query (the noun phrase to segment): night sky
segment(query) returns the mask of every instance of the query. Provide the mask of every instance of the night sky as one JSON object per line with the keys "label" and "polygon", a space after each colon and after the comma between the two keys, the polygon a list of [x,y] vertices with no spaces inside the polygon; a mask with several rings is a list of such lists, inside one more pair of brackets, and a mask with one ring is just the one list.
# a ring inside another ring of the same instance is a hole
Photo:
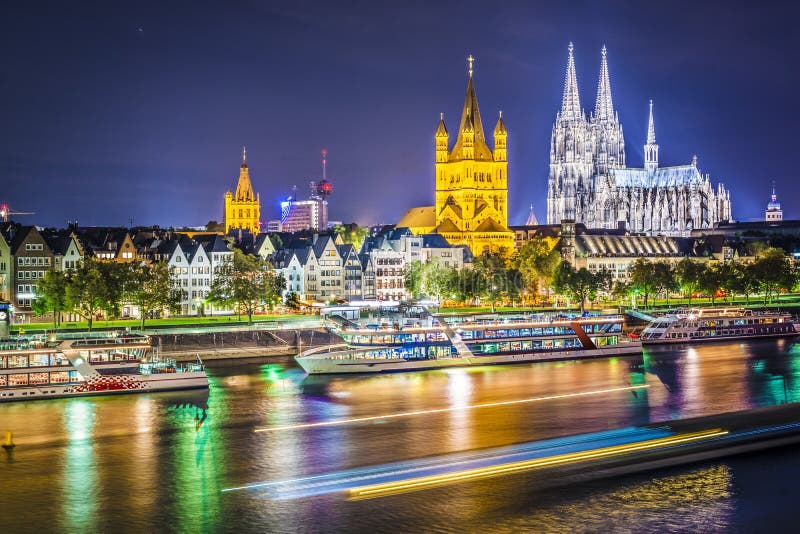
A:
{"label": "night sky", "polygon": [[16,210],[37,212],[18,221],[46,226],[62,226],[76,218],[81,225],[126,225],[131,217],[135,224],[200,225],[222,217],[223,192],[235,187],[243,144],[265,221],[278,216],[278,202],[295,185],[304,197],[310,181],[321,176],[320,150],[328,149],[328,177],[337,187],[330,201],[330,219],[366,224],[395,222],[408,207],[433,203],[434,129],[442,111],[453,142],[467,81],[466,55],[475,55],[475,82],[485,128],[491,132],[501,109],[509,132],[510,224],[523,224],[531,202],[541,222],[546,219],[546,187],[551,126],[560,104],[569,40],[574,42],[582,107],[593,110],[602,45],[607,44],[614,102],[624,128],[628,165],[641,167],[649,98],[653,98],[661,165],[685,164],[697,153],[701,170],[731,188],[734,217],[740,220],[761,218],[774,180],[787,218],[798,218],[797,131],[800,121],[796,93],[800,80],[800,50],[795,39],[798,7],[760,2],[743,9],[730,2],[489,2],[258,2],[38,2],[4,2],[0,26],[0,198]]}

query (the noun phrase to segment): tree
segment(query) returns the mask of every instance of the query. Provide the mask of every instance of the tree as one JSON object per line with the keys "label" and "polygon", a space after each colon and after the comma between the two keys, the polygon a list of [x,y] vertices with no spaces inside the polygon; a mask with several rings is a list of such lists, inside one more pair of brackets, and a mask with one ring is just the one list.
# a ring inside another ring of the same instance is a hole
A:
{"label": "tree", "polygon": [[760,289],[764,294],[764,306],[768,303],[773,293],[776,293],[782,289],[789,290],[796,284],[796,276],[790,262],[781,249],[773,248],[767,248],[754,262],[752,268],[754,277],[758,284]]}
{"label": "tree", "polygon": [[699,288],[704,292],[710,294],[711,298],[711,304],[714,305],[717,293],[722,289],[723,281],[723,273],[718,265],[707,263],[703,273],[699,280]]}
{"label": "tree", "polygon": [[356,251],[359,251],[365,239],[369,234],[369,227],[359,225],[355,223],[351,223],[349,224],[338,224],[334,226],[334,234],[342,239],[342,242],[346,244],[353,244]]}
{"label": "tree", "polygon": [[567,262],[563,262],[556,273],[554,280],[554,287],[557,292],[563,295],[567,295],[576,300],[580,303],[580,310],[583,315],[585,309],[585,300],[594,298],[597,291],[598,277],[585,268],[576,270]]}
{"label": "tree", "polygon": [[86,320],[88,328],[91,332],[94,316],[103,309],[107,280],[102,271],[101,264],[91,256],[87,256],[81,261],[68,279],[66,290],[67,309],[76,313]]}
{"label": "tree", "polygon": [[670,293],[678,289],[678,286],[675,273],[669,263],[661,261],[654,263],[653,272],[655,279],[655,289],[657,293],[664,293],[667,306],[669,305],[669,297]]}
{"label": "tree", "polygon": [[492,314],[495,312],[495,304],[503,295],[508,293],[509,280],[507,267],[505,259],[502,253],[488,253],[480,256],[476,258],[473,265],[473,269],[475,276],[472,281],[478,284],[475,288],[476,294],[490,302]]}
{"label": "tree", "polygon": [[125,289],[125,300],[138,307],[140,315],[140,328],[144,330],[146,317],[167,309],[174,312],[180,311],[181,297],[181,292],[173,286],[168,267],[164,261],[150,264],[136,263],[128,263],[128,282]]}
{"label": "tree", "polygon": [[300,308],[300,304],[299,297],[297,293],[293,291],[286,293],[284,301],[284,305],[288,308],[292,310],[297,310]]}
{"label": "tree", "polygon": [[414,299],[419,299],[422,295],[422,285],[424,269],[422,262],[417,260],[406,264],[403,269],[404,283],[406,290],[411,294]]}
{"label": "tree", "polygon": [[66,272],[54,269],[45,272],[44,278],[40,279],[36,287],[37,298],[33,301],[32,306],[35,313],[40,316],[52,312],[54,324],[56,328],[60,325],[61,319],[61,314],[68,309],[67,292],[68,277]]}
{"label": "tree", "polygon": [[247,255],[235,248],[233,261],[222,266],[219,271],[211,286],[207,300],[214,304],[228,307],[235,307],[239,313],[244,312],[248,317],[248,322],[252,324],[252,317],[254,313],[265,305],[271,306],[281,293],[285,283],[277,284],[277,277],[267,262],[257,256]]}
{"label": "tree", "polygon": [[548,287],[552,286],[554,276],[561,261],[560,253],[549,245],[543,237],[535,237],[524,244],[519,250],[514,259],[515,266],[519,271],[526,291],[532,295],[535,303],[538,294],[542,287]]}
{"label": "tree", "polygon": [[693,294],[699,291],[701,278],[705,270],[705,265],[692,260],[685,256],[675,267],[675,278],[681,290],[688,299],[690,305]]}
{"label": "tree", "polygon": [[102,262],[97,264],[104,281],[102,288],[101,307],[104,312],[106,323],[109,319],[116,318],[120,315],[120,309],[128,282],[129,269],[128,264],[110,262]]}
{"label": "tree", "polygon": [[631,282],[634,292],[638,292],[642,294],[644,298],[644,307],[647,308],[650,294],[657,290],[658,285],[657,283],[654,263],[648,259],[642,258],[638,258],[634,263],[631,269]]}
{"label": "tree", "polygon": [[224,224],[219,222],[215,220],[210,220],[205,226],[206,231],[211,232],[224,232],[225,226]]}

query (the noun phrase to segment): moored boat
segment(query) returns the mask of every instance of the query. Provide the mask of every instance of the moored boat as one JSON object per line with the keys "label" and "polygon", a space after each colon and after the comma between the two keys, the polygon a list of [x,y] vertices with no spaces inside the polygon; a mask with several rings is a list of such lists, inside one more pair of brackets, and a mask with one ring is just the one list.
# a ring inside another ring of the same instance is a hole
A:
{"label": "moored boat", "polygon": [[793,336],[799,333],[797,326],[788,314],[766,311],[762,312],[741,308],[699,308],[691,310],[663,315],[651,322],[641,333],[642,344],[659,344],[690,343],[739,339]]}
{"label": "moored boat", "polygon": [[618,315],[589,317],[541,316],[504,317],[497,315],[478,316],[430,316],[424,325],[377,329],[364,327],[349,321],[341,321],[331,329],[343,338],[345,345],[307,350],[294,358],[308,374],[393,372],[454,367],[607,357],[641,354],[641,343],[622,334],[623,317]]}
{"label": "moored boat", "polygon": [[0,402],[49,398],[207,388],[208,381],[202,361],[184,364],[153,355],[149,336],[128,334],[123,336],[83,337],[70,339],[22,340],[0,342]]}

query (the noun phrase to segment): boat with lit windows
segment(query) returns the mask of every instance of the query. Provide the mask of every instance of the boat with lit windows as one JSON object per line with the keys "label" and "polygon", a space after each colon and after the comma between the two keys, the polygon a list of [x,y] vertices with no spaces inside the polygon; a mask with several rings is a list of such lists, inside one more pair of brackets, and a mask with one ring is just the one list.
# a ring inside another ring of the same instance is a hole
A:
{"label": "boat with lit windows", "polygon": [[342,320],[328,329],[343,338],[345,344],[308,350],[294,357],[298,364],[309,374],[366,373],[408,371],[443,368],[621,356],[642,354],[641,343],[622,334],[624,317],[620,316],[571,317],[554,315],[518,316],[483,315],[479,316],[436,316],[428,317],[408,327],[398,323],[390,326],[368,328],[351,321]]}
{"label": "boat with lit windows", "polygon": [[152,354],[151,340],[147,336],[135,334],[113,335],[103,333],[58,339],[54,337],[20,339],[0,342],[0,402],[66,397],[208,388],[208,381],[202,361],[183,364]]}
{"label": "boat with lit windows", "polygon": [[689,343],[751,338],[795,336],[799,332],[790,315],[777,312],[765,311],[761,312],[743,308],[700,308],[669,314],[658,317],[643,330],[640,337],[643,344],[658,344]]}

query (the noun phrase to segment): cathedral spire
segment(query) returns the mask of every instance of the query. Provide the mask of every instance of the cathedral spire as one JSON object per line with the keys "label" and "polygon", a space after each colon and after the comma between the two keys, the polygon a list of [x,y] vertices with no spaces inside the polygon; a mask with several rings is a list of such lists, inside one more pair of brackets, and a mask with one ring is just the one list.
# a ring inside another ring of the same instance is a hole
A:
{"label": "cathedral spire", "polygon": [[[468,84],[459,127],[456,142],[452,151],[452,157],[460,159],[492,160],[492,155],[486,142],[476,95],[473,78],[473,63],[476,59],[470,55],[468,59],[469,65],[469,73]],[[472,138],[473,153],[472,157],[465,156],[461,151],[465,141],[464,136],[465,133],[474,134]]]}
{"label": "cathedral spire", "polygon": [[645,159],[645,169],[654,170],[658,167],[658,146],[656,143],[653,115],[653,102],[651,98],[649,105],[649,115],[647,141],[644,147]]}
{"label": "cathedral spire", "polygon": [[242,165],[244,167],[246,167],[246,146],[243,146],[243,150]]}
{"label": "cathedral spire", "polygon": [[595,117],[600,120],[613,120],[615,116],[614,113],[608,68],[607,61],[607,50],[604,44],[601,51],[602,58],[599,78],[595,110]]}
{"label": "cathedral spire", "polygon": [[565,79],[564,91],[562,100],[561,119],[568,121],[576,121],[582,117],[577,81],[573,51],[575,46],[570,41],[568,49],[569,53]]}
{"label": "cathedral spire", "polygon": [[655,144],[656,142],[654,125],[653,112],[653,103],[652,98],[649,103],[649,118],[648,125],[647,144]]}

